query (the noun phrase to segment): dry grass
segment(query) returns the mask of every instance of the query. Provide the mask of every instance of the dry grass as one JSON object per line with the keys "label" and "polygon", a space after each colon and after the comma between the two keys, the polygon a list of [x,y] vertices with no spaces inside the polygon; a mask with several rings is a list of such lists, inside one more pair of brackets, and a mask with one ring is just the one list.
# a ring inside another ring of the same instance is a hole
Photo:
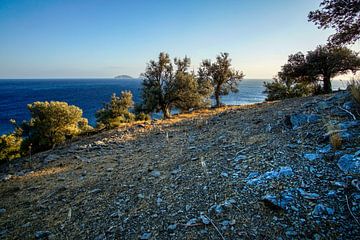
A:
{"label": "dry grass", "polygon": [[342,145],[342,140],[341,136],[337,133],[333,134],[330,137],[330,143],[334,149],[340,149]]}
{"label": "dry grass", "polygon": [[358,76],[358,77],[351,80],[348,86],[348,88],[355,101],[360,105],[360,76]]}

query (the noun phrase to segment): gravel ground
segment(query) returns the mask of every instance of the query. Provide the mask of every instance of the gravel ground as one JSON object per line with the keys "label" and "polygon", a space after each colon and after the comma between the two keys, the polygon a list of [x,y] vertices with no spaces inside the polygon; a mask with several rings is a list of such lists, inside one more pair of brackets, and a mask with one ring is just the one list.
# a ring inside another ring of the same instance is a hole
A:
{"label": "gravel ground", "polygon": [[[32,159],[20,159],[1,175],[0,190],[0,239],[207,239],[355,239],[360,236],[360,177],[360,123],[356,114],[355,106],[345,91],[336,94],[266,103],[201,111],[177,116],[170,120],[129,126],[83,138],[53,150],[35,155]],[[329,136],[337,135],[340,141],[336,150],[330,143]]]}

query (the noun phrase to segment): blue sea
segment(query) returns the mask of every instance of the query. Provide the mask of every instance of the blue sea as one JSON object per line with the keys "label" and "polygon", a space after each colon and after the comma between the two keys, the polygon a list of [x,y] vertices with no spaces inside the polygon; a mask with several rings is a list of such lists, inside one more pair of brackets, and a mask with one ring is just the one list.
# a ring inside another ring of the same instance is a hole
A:
{"label": "blue sea", "polygon": [[[30,118],[27,108],[27,104],[37,101],[64,101],[79,107],[83,110],[83,116],[88,119],[90,124],[94,126],[96,121],[95,118],[95,112],[102,107],[103,103],[109,101],[112,93],[120,93],[121,91],[128,90],[132,91],[135,103],[140,101],[140,97],[141,79],[135,79],[121,80],[115,79],[0,79],[0,135],[11,132],[13,128],[9,121],[10,119],[14,119],[19,123]],[[222,97],[222,102],[228,105],[236,105],[263,102],[266,97],[263,93],[263,82],[271,80],[255,79],[245,79],[239,85],[239,92],[230,94]],[[333,84],[334,89],[344,88],[345,84],[340,81],[335,81]]]}

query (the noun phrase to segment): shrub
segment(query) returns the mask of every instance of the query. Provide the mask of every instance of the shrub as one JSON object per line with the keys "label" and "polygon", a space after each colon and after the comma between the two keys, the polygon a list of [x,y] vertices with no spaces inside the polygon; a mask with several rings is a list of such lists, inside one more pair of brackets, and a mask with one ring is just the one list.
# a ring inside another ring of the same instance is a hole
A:
{"label": "shrub", "polygon": [[123,91],[119,97],[113,94],[109,103],[105,103],[103,108],[96,112],[96,116],[98,127],[104,126],[108,129],[118,127],[122,123],[127,123],[135,120],[135,116],[133,113],[129,112],[129,108],[133,107],[134,103],[132,99],[132,93],[129,91]]}
{"label": "shrub", "polygon": [[263,92],[267,94],[266,102],[267,101],[271,101],[284,99],[289,98],[297,97],[301,97],[310,95],[313,91],[313,87],[312,89],[310,85],[299,83],[290,83],[277,78],[275,78],[273,82],[264,82],[265,91]]}
{"label": "shrub", "polygon": [[21,156],[20,149],[21,149],[22,139],[21,137],[14,133],[10,134],[0,136],[0,163],[17,158]]}
{"label": "shrub", "polygon": [[83,118],[81,109],[65,102],[61,102],[53,101],[49,102],[35,102],[27,106],[31,115],[31,119],[27,122],[23,122],[21,126],[22,132],[23,130],[24,142],[23,147],[27,148],[31,144],[34,152],[50,149],[56,145],[63,143],[66,139],[70,139],[75,136],[92,128],[87,123],[87,119]]}
{"label": "shrub", "polygon": [[138,121],[147,121],[151,120],[151,118],[150,114],[147,114],[143,112],[141,112],[137,114],[136,115],[135,119]]}

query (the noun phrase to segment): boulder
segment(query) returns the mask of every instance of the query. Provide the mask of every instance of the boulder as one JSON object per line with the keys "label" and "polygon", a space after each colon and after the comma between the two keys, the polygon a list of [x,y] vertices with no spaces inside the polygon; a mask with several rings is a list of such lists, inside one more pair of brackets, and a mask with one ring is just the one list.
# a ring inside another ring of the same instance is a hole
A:
{"label": "boulder", "polygon": [[339,158],[337,165],[343,172],[353,174],[360,174],[360,157],[352,154],[346,154]]}

